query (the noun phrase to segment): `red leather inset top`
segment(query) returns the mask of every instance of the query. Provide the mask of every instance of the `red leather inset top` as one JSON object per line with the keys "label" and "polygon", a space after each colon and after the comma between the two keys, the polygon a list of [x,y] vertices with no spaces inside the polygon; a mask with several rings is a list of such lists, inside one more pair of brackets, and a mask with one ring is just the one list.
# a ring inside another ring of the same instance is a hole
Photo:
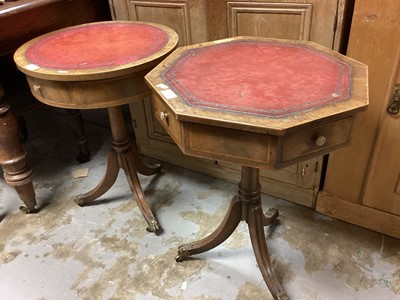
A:
{"label": "red leather inset top", "polygon": [[104,23],[93,23],[82,26],[69,28],[65,30],[58,31],[51,34],[31,45],[26,52],[26,57],[31,63],[44,68],[66,70],[72,70],[89,69],[102,67],[115,66],[134,62],[140,59],[148,57],[163,48],[168,43],[168,37],[166,33],[157,27],[146,24],[122,22],[106,22]]}
{"label": "red leather inset top", "polygon": [[346,100],[350,95],[350,87],[351,67],[345,63],[305,45],[276,42],[260,42],[243,40],[200,48],[187,50],[163,75],[164,79],[189,105],[199,107],[274,117],[279,117],[331,103]]}

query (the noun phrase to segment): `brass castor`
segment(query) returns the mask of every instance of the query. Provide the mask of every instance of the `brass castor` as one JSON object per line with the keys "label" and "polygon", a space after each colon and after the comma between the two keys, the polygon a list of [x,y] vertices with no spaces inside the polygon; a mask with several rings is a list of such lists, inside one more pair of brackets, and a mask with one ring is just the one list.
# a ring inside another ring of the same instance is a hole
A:
{"label": "brass castor", "polygon": [[151,221],[151,222],[147,228],[146,229],[147,231],[151,233],[156,232],[161,229],[160,228],[160,227],[157,221]]}
{"label": "brass castor", "polygon": [[80,206],[83,206],[85,203],[84,199],[79,195],[78,195],[74,197],[73,200],[74,202]]}
{"label": "brass castor", "polygon": [[31,209],[25,206],[20,206],[19,209],[22,213],[27,214],[36,212],[36,209],[35,208],[31,208]]}

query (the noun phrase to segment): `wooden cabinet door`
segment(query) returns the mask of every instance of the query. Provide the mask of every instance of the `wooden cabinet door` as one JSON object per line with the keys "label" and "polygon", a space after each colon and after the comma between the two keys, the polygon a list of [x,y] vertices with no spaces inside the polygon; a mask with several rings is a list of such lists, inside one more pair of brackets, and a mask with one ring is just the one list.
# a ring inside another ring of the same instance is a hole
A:
{"label": "wooden cabinet door", "polygon": [[272,1],[254,0],[231,1],[211,0],[207,0],[208,36],[213,39],[243,35],[300,40],[311,40],[332,49],[338,50],[340,47],[344,21],[351,18],[345,14],[351,10],[352,1],[342,0],[279,0]]}
{"label": "wooden cabinet door", "polygon": [[350,146],[331,153],[329,157],[323,190],[319,192],[316,207],[317,211],[326,215],[389,235],[400,238],[399,188],[400,162],[400,120],[399,115],[388,115],[386,110],[390,102],[395,84],[400,82],[400,21],[398,17],[400,13],[400,2],[396,0],[387,0],[383,6],[381,0],[357,0],[355,4],[347,53],[348,56],[368,65],[369,81],[369,97],[370,103],[368,109],[357,117],[353,126],[352,141]]}
{"label": "wooden cabinet door", "polygon": [[110,4],[114,19],[121,20],[128,20],[158,23],[168,26],[178,34],[180,46],[203,42],[207,41],[206,19],[205,0],[169,0],[165,1],[143,0],[110,0]]}
{"label": "wooden cabinet door", "polygon": [[274,2],[262,1],[227,1],[228,36],[233,36],[246,35],[298,40],[313,40],[329,48],[333,48],[338,4],[338,0],[325,1],[327,0],[318,0],[300,1],[302,0],[282,1],[272,1]]}
{"label": "wooden cabinet door", "polygon": [[[393,99],[393,97],[400,97],[400,91],[390,95],[388,102],[388,106],[392,104],[394,105],[390,111],[384,112],[379,130],[378,136],[376,141],[367,179],[365,187],[365,191],[363,200],[363,204],[377,209],[395,214],[400,215],[400,115],[397,104],[400,98]],[[399,71],[394,81],[400,84],[400,73]],[[397,54],[397,66],[399,66],[400,44],[399,45],[399,50]],[[398,30],[398,37],[400,37],[400,30]]]}
{"label": "wooden cabinet door", "polygon": [[[238,2],[232,1],[227,3],[228,11],[228,36],[252,35],[286,39],[303,40],[310,40],[311,23],[313,11],[313,3],[296,3],[292,2],[286,3],[280,3],[276,2],[272,3],[262,2]],[[281,26],[270,26],[270,24],[281,24]],[[333,30],[329,30],[330,35],[332,36]],[[335,15],[331,13],[331,18]],[[324,29],[328,26],[322,26]],[[331,21],[331,26],[334,24]]]}

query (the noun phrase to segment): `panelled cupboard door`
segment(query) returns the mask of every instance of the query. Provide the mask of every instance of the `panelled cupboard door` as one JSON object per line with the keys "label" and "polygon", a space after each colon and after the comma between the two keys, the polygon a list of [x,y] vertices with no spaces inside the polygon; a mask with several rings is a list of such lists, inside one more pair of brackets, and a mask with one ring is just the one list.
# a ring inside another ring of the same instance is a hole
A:
{"label": "panelled cupboard door", "polygon": [[114,13],[114,19],[119,20],[129,20],[158,23],[162,24],[171,28],[178,34],[180,46],[203,42],[207,41],[206,18],[205,0],[178,0],[158,1],[146,0],[142,1],[132,0],[110,0],[111,9]]}
{"label": "panelled cupboard door", "polygon": [[370,102],[367,110],[356,117],[352,130],[352,141],[350,146],[331,153],[329,157],[323,190],[318,193],[316,209],[320,213],[400,239],[399,186],[400,167],[399,163],[400,143],[400,121],[399,114],[387,114],[387,108],[393,99],[393,94],[396,83],[400,82],[399,68],[400,52],[400,0],[386,0],[384,6],[382,0],[356,0],[355,4],[347,53],[349,57],[368,65],[369,87],[369,98]]}
{"label": "panelled cupboard door", "polygon": [[[396,84],[393,88],[393,93],[389,98],[387,108],[382,117],[382,120],[375,146],[366,182],[364,195],[363,204],[380,210],[395,214],[400,215],[400,111],[400,71],[397,67],[397,75],[395,80]],[[397,64],[399,67],[400,44],[398,44]],[[398,35],[400,38],[400,29]]]}
{"label": "panelled cupboard door", "polygon": [[[115,20],[133,20],[160,23],[170,27],[176,31],[180,39],[179,46],[240,35],[259,36],[290,39],[315,41],[329,48],[335,48],[340,38],[340,32],[346,0],[325,0],[261,1],[192,0],[191,0],[110,0],[110,4]],[[131,114],[133,119],[136,138],[139,150],[143,154],[218,178],[237,183],[240,178],[240,166],[221,161],[213,161],[184,156],[154,117],[154,111],[151,100],[148,98],[131,104]],[[278,171],[261,170],[260,179],[263,192],[310,207],[314,206],[315,201],[320,182],[322,163],[322,158],[315,158]]]}
{"label": "panelled cupboard door", "polygon": [[339,0],[312,0],[302,1],[300,0],[288,1],[277,0],[279,1],[227,1],[228,36],[234,36],[245,35],[298,40],[311,40],[316,42],[329,48],[334,48],[335,36],[335,32],[337,28],[337,18],[339,10]]}

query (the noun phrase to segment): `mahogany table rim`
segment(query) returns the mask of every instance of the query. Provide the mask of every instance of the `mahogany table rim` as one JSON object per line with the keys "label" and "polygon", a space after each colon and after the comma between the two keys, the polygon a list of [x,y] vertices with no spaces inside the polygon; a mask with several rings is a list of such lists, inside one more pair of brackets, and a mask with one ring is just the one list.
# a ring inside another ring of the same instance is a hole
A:
{"label": "mahogany table rim", "polygon": [[[14,59],[18,68],[26,74],[36,78],[57,81],[91,81],[112,78],[132,74],[132,71],[137,72],[145,70],[154,65],[159,63],[169,52],[177,46],[177,39],[169,39],[166,45],[160,50],[146,57],[127,63],[116,66],[109,66],[75,70],[65,70],[55,69],[38,66],[39,68],[35,70],[30,70],[27,66],[31,65],[31,62],[26,58],[24,54],[29,47],[42,39],[67,30],[74,29],[96,24],[137,24],[150,25],[165,31],[167,34],[176,35],[174,31],[168,27],[160,24],[150,22],[130,21],[104,21],[102,22],[93,22],[69,27],[53,31],[49,33],[42,35],[27,42],[20,47],[14,54]],[[40,69],[40,73],[36,72]]]}
{"label": "mahogany table rim", "polygon": [[[236,128],[241,128],[246,127],[249,131],[268,133],[272,133],[276,135],[281,135],[285,132],[282,128],[304,126],[306,127],[315,114],[319,115],[318,120],[312,122],[322,123],[336,118],[340,115],[347,116],[366,109],[365,107],[360,107],[368,97],[368,86],[364,89],[350,95],[351,103],[346,100],[324,106],[304,110],[297,113],[292,113],[282,117],[276,117],[262,116],[250,113],[230,112],[211,108],[195,107],[188,104],[183,105],[179,95],[175,93],[171,87],[167,87],[177,96],[168,98],[161,93],[166,83],[162,77],[163,72],[158,68],[154,68],[145,77],[146,82],[153,90],[158,91],[157,96],[163,98],[165,104],[172,109],[173,117],[179,120],[225,127]],[[312,41],[301,41],[245,36],[232,37],[220,40],[179,47],[159,64],[159,66],[165,66],[173,64],[178,56],[186,51],[196,47],[201,48],[230,42],[243,40],[281,42],[298,45],[308,45],[313,47],[322,52],[328,48],[322,46]],[[351,84],[355,83],[354,80],[359,76],[366,76],[368,69],[367,65],[361,63],[355,60],[332,51],[332,56],[348,63],[354,63],[359,67],[352,70],[353,74]],[[207,118],[200,117],[201,114],[206,114]]]}

